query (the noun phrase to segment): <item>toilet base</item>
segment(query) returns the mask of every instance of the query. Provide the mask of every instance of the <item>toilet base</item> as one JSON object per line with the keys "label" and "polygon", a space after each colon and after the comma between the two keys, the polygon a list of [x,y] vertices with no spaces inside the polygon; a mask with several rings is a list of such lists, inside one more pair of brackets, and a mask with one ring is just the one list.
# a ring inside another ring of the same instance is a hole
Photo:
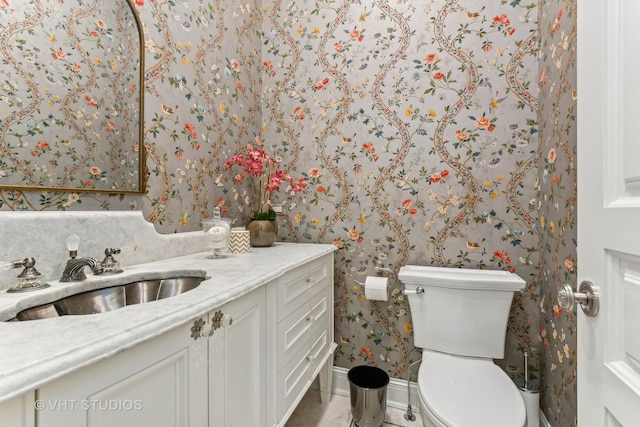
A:
{"label": "toilet base", "polygon": [[[418,370],[417,388],[420,414],[424,427],[526,427],[526,414],[523,400],[517,388],[506,374],[490,360],[458,357],[424,350],[422,364]],[[435,413],[441,406],[452,419],[444,419]],[[475,391],[482,388],[482,392]],[[434,412],[429,408],[434,407]]]}
{"label": "toilet base", "polygon": [[448,427],[441,423],[433,414],[427,407],[424,403],[423,398],[418,390],[419,400],[420,417],[422,418],[423,427]]}

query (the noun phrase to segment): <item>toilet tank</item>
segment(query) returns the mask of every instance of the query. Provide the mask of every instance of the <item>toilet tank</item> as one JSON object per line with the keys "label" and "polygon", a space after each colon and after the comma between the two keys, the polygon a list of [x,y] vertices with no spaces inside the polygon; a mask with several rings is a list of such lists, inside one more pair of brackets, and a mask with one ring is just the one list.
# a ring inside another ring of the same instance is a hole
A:
{"label": "toilet tank", "polygon": [[[516,274],[505,271],[464,269],[407,265],[401,268],[398,276],[407,290],[413,325],[414,343],[417,347],[463,356],[499,359],[503,358],[507,324],[514,292],[524,289],[526,282]],[[424,288],[424,294],[411,293],[419,287]]]}

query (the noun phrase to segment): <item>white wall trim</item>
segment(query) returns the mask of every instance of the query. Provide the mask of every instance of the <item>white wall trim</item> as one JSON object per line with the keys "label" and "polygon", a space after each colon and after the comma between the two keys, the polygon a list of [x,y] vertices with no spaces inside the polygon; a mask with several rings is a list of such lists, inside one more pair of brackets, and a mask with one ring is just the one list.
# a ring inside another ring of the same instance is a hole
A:
{"label": "white wall trim", "polygon": [[[387,390],[387,406],[406,411],[408,402],[407,387],[407,381],[393,378],[391,378]],[[348,369],[333,366],[332,389],[332,393],[338,395],[349,397],[349,383],[347,377]],[[410,382],[412,411],[419,414],[418,394],[416,382]],[[541,409],[539,413],[541,427],[551,427],[551,426]]]}

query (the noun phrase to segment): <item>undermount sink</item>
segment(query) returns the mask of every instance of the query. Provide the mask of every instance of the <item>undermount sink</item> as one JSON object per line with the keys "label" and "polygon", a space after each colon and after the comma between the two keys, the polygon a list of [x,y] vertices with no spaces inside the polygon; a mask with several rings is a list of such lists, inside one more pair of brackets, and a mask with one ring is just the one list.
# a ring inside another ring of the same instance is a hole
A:
{"label": "undermount sink", "polygon": [[115,310],[130,305],[145,303],[168,298],[187,292],[199,286],[206,277],[175,277],[171,278],[138,281],[131,283],[88,291],[65,297],[53,302],[36,306],[20,311],[13,320],[18,320],[22,321],[42,319],[67,315],[79,315],[103,313]]}

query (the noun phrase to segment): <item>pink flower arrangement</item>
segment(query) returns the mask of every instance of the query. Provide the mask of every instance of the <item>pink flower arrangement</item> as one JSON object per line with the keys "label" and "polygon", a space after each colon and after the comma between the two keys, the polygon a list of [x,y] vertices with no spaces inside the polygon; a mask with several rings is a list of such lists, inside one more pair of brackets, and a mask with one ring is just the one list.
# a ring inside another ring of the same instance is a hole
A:
{"label": "pink flower arrangement", "polygon": [[282,185],[286,183],[288,188],[297,193],[304,193],[307,184],[303,177],[297,179],[283,171],[280,166],[281,159],[271,157],[266,153],[262,145],[259,141],[256,147],[251,143],[248,143],[246,149],[242,152],[228,159],[225,163],[225,168],[229,169],[234,165],[240,166],[246,174],[242,173],[234,176],[234,182],[238,183],[243,181],[246,176],[251,176],[257,178],[258,192],[257,208],[253,211],[253,215],[252,219],[275,219],[276,215],[271,205],[271,199],[272,193],[279,191]]}

